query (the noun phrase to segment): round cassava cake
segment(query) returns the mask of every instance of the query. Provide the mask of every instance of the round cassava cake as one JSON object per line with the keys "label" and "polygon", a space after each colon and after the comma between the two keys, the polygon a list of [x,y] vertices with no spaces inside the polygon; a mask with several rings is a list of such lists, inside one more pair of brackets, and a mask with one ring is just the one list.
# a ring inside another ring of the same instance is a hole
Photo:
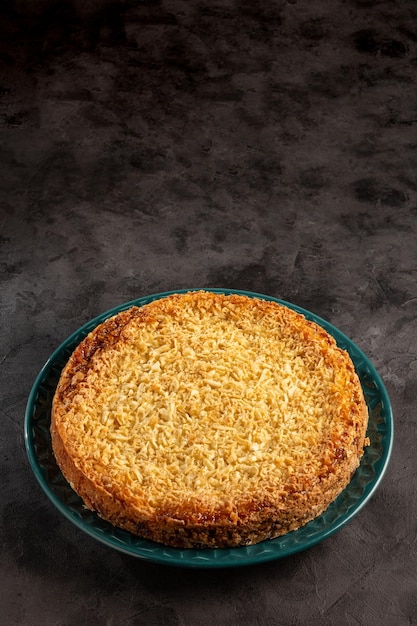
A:
{"label": "round cassava cake", "polygon": [[248,545],[293,531],[322,513],[349,483],[368,442],[366,435],[368,414],[361,387],[350,358],[324,329],[289,308],[278,303],[240,295],[198,291],[167,296],[143,306],[123,311],[96,327],[74,351],[62,373],[53,401],[51,427],[54,454],[64,476],[89,508],[114,525],[151,540],[182,548],[227,547]]}

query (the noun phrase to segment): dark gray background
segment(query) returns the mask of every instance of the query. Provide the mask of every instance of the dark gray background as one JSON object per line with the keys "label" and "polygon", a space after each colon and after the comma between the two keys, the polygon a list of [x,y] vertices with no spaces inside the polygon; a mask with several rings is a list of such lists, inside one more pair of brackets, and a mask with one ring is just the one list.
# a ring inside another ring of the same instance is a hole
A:
{"label": "dark gray background", "polygon": [[[1,432],[0,613],[6,625],[192,625],[196,624],[371,625],[409,626],[417,623],[416,447],[417,309],[417,7],[414,1],[345,0],[171,0],[106,2],[102,0],[2,0],[0,8],[0,92]],[[35,377],[50,353],[74,330],[104,310],[149,293],[189,287],[229,287],[266,293],[298,304],[329,320],[354,340],[373,361],[385,381],[394,408],[396,432],[392,462],[376,496],[346,528],[314,548],[283,560],[234,570],[208,571],[178,570],[137,561],[98,544],[61,517],[42,492],[29,468],[23,442],[23,419],[27,398]]]}

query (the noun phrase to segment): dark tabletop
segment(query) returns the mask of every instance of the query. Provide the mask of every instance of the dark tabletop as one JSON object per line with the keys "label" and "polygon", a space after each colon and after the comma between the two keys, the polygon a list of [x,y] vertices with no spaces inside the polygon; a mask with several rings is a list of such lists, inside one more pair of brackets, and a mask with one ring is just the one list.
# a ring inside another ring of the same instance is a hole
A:
{"label": "dark tabletop", "polygon": [[[200,624],[313,626],[317,625],[417,625],[417,501],[416,420],[417,348],[417,9],[414,0],[153,0],[3,0],[0,9],[0,207],[1,314],[0,559],[0,621],[6,625],[189,625]],[[27,400],[36,376],[51,353],[75,330],[107,309],[148,294],[193,287],[231,288],[268,294],[299,305],[328,320],[353,340],[375,364],[391,397],[395,420],[395,443],[389,467],[374,497],[343,529],[313,547],[282,559],[236,568],[197,570],[149,563],[106,547],[70,523],[50,502],[32,472],[25,449],[23,424]]]}

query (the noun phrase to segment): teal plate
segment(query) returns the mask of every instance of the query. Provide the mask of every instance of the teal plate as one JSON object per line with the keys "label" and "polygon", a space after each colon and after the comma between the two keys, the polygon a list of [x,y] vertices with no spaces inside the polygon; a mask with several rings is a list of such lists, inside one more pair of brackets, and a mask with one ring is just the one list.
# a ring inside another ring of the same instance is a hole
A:
{"label": "teal plate", "polygon": [[334,337],[340,347],[350,354],[361,382],[370,415],[368,430],[371,445],[366,448],[360,465],[348,486],[324,513],[304,526],[281,537],[249,546],[226,549],[183,549],[167,547],[138,537],[114,527],[85,508],[82,501],[69,486],[58,468],[52,451],[50,433],[51,404],[61,371],[75,348],[90,331],[110,316],[134,306],[142,306],[152,301],[174,293],[184,293],[191,290],[181,290],[156,294],[140,298],[121,305],[93,319],[74,333],[53,353],[40,372],[30,393],[25,416],[25,443],[31,467],[43,490],[60,512],[80,529],[98,541],[123,553],[151,562],[175,566],[202,568],[229,567],[256,564],[282,558],[309,548],[329,537],[350,521],[365,505],[376,491],[386,470],[391,454],[393,439],[393,418],[389,397],[379,375],[370,361],[356,345],[341,332],[323,319],[293,304],[265,295],[229,289],[211,289],[210,291],[227,294],[235,293],[277,302],[298,312],[321,326]]}

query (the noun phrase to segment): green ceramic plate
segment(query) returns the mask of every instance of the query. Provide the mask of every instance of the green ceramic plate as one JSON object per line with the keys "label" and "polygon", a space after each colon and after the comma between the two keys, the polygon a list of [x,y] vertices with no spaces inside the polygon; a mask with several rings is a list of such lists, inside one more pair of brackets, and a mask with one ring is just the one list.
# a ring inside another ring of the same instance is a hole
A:
{"label": "green ceramic plate", "polygon": [[[227,549],[186,550],[168,547],[138,538],[127,532],[113,527],[85,508],[81,500],[70,487],[57,467],[52,450],[49,430],[52,398],[62,369],[74,349],[86,335],[100,323],[111,316],[134,305],[140,306],[175,292],[165,292],[141,298],[121,305],[97,317],[72,334],[51,356],[37,377],[28,400],[25,419],[25,441],[30,464],[37,479],[47,495],[60,512],[80,529],[104,544],[129,555],[148,561],[176,566],[206,568],[249,565],[281,558],[309,548],[325,539],[343,527],[364,507],[379,486],[389,461],[393,439],[393,422],[392,411],[388,395],[380,377],[372,364],[359,348],[341,332],[326,321],[299,307],[266,295],[234,290],[211,289],[219,293],[236,293],[278,302],[303,314],[309,319],[319,324],[335,338],[339,346],[349,352],[358,373],[369,409],[370,417],[368,431],[371,443],[366,449],[361,463],[350,484],[323,514],[303,527],[284,536],[251,546]],[[178,290],[183,293],[190,290]]]}

